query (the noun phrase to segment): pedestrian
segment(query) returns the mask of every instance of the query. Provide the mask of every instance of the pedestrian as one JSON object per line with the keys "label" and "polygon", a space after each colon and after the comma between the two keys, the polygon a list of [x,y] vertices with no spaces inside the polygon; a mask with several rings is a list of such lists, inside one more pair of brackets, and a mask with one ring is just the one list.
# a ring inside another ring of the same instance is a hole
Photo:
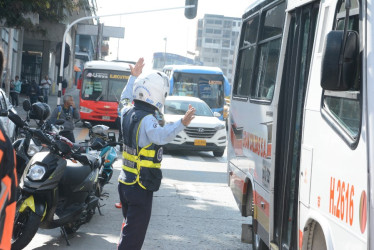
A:
{"label": "pedestrian", "polygon": [[21,87],[22,83],[19,79],[19,75],[15,76],[15,81],[13,83],[14,88],[13,89],[12,101],[14,106],[17,107],[19,106],[19,95],[21,91]]}
{"label": "pedestrian", "polygon": [[42,80],[40,84],[41,84],[42,93],[43,97],[43,102],[47,103],[48,105],[48,102],[49,90],[52,83],[51,82],[48,75],[47,74],[43,80]]}
{"label": "pedestrian", "polygon": [[[16,161],[15,157],[15,153],[10,140],[6,134],[0,119],[0,173],[1,189],[0,198],[1,202],[0,217],[0,249],[10,250],[11,248],[12,233],[16,208],[16,198],[17,176],[15,166]],[[4,56],[3,52],[0,48],[0,72],[3,72],[3,68]]]}
{"label": "pedestrian", "polygon": [[127,98],[130,102],[134,101],[134,106],[122,109],[121,116],[121,126],[123,137],[123,164],[119,179],[118,189],[124,218],[118,249],[121,250],[129,249],[134,250],[141,249],[144,241],[148,225],[150,220],[152,207],[153,193],[159,189],[161,183],[162,175],[160,167],[163,152],[162,145],[172,141],[180,131],[182,131],[191,121],[194,117],[195,109],[190,105],[183,118],[171,124],[167,124],[163,127],[160,126],[155,116],[156,111],[162,112],[165,100],[169,90],[169,82],[168,78],[164,73],[157,71],[152,71],[148,73],[141,73],[144,66],[144,59],[140,58],[134,67],[130,65],[131,75],[126,86],[121,95],[121,100]]}
{"label": "pedestrian", "polygon": [[10,81],[10,101],[13,106],[16,106],[16,97],[15,86],[14,81],[12,78]]}
{"label": "pedestrian", "polygon": [[66,79],[63,79],[62,84],[62,95],[65,95],[65,92],[68,84],[67,83]]}
{"label": "pedestrian", "polygon": [[39,97],[40,95],[40,90],[38,85],[35,80],[32,80],[29,88],[28,93],[30,100],[31,104],[32,104],[36,102],[37,102],[38,95]]}
{"label": "pedestrian", "polygon": [[63,126],[64,130],[59,133],[60,135],[65,137],[71,141],[71,142],[75,142],[75,139],[73,131],[75,127],[75,120],[79,120],[80,116],[78,111],[75,105],[73,97],[70,95],[65,95],[63,98],[63,106],[57,106],[52,113],[50,120],[51,123],[54,124],[56,123],[56,120],[64,120]]}

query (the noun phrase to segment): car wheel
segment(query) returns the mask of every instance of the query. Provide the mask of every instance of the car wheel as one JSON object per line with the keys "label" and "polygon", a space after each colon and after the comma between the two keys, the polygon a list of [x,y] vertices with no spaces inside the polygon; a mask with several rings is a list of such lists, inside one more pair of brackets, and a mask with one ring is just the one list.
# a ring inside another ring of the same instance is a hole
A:
{"label": "car wheel", "polygon": [[213,155],[216,157],[222,157],[224,153],[224,151],[213,151]]}

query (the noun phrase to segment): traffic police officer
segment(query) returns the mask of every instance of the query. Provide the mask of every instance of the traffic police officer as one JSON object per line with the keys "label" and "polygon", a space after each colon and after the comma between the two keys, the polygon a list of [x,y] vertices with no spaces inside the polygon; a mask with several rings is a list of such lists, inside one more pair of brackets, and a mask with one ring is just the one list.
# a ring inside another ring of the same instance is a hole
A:
{"label": "traffic police officer", "polygon": [[164,73],[156,71],[141,74],[144,63],[144,59],[140,58],[133,68],[131,65],[131,75],[125,88],[121,96],[121,100],[126,99],[130,102],[134,101],[134,106],[122,109],[121,126],[123,137],[123,164],[119,179],[119,184],[118,189],[121,202],[123,215],[125,219],[121,237],[119,244],[118,249],[122,250],[127,249],[136,250],[142,247],[151,215],[153,192],[158,190],[161,183],[162,175],[160,167],[163,151],[161,146],[173,140],[179,132],[183,130],[191,121],[194,117],[195,110],[190,104],[189,109],[181,120],[161,127],[156,118],[156,112],[162,112],[164,107],[165,99],[169,91],[169,82],[168,78]]}

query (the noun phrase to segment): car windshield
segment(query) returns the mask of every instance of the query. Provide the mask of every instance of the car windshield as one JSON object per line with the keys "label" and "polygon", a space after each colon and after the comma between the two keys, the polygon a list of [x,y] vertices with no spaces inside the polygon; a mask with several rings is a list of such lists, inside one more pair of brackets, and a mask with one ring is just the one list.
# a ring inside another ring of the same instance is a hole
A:
{"label": "car windshield", "polygon": [[166,114],[177,115],[184,115],[188,109],[190,103],[196,110],[195,116],[207,116],[212,118],[213,114],[211,110],[207,104],[203,102],[198,102],[182,100],[166,100],[165,105],[164,113]]}
{"label": "car windshield", "polygon": [[118,102],[123,89],[127,83],[130,73],[128,72],[115,71],[99,70],[85,70],[83,83],[82,90],[82,99],[87,100],[101,101],[112,102]]}
{"label": "car windshield", "polygon": [[173,86],[173,95],[180,96],[190,96],[197,97],[201,99],[207,103],[211,108],[219,108],[223,106],[224,98],[224,80],[223,75],[207,74],[201,74],[183,73],[177,72],[173,74],[174,81]]}

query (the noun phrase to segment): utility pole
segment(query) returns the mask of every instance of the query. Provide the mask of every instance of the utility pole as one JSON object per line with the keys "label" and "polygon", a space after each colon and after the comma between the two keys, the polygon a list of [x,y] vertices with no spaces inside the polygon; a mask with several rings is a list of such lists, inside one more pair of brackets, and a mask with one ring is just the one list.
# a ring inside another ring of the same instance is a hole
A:
{"label": "utility pole", "polygon": [[8,45],[7,57],[6,61],[6,65],[5,70],[6,68],[5,85],[5,90],[7,95],[9,96],[10,92],[10,84],[12,60],[13,44],[13,29],[11,28],[9,28]]}
{"label": "utility pole", "polygon": [[103,38],[103,34],[104,24],[102,23],[98,23],[98,28],[97,45],[96,56],[96,60],[101,60],[101,50]]}

